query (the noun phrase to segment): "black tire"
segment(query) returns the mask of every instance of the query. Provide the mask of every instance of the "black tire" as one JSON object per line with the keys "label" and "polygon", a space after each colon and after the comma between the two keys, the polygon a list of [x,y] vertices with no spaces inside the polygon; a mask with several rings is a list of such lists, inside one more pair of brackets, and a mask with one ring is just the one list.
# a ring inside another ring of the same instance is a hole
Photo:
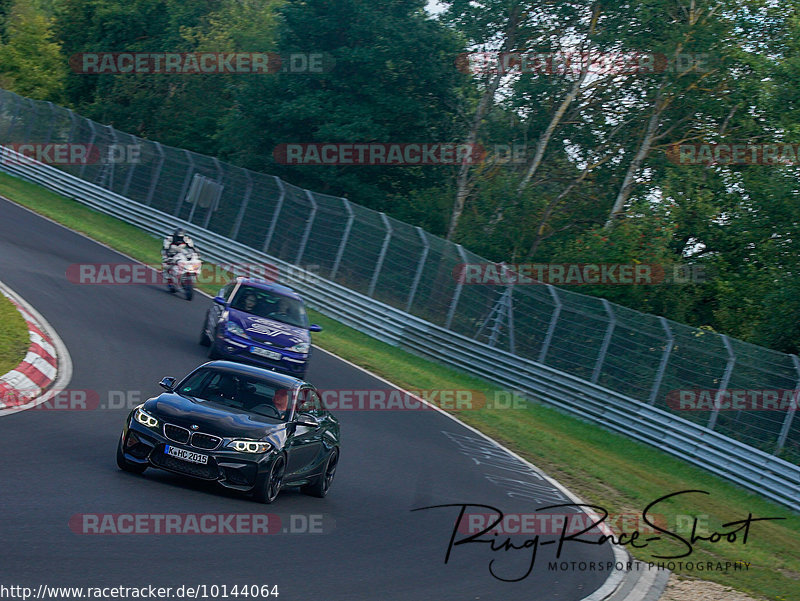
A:
{"label": "black tire", "polygon": [[186,299],[187,301],[191,301],[193,297],[193,287],[190,285],[186,285],[184,288]]}
{"label": "black tire", "polygon": [[286,464],[285,458],[282,454],[274,460],[270,471],[254,494],[254,499],[261,503],[270,504],[276,499],[282,487]]}
{"label": "black tire", "polygon": [[333,481],[338,464],[339,454],[338,449],[334,448],[329,456],[322,473],[311,483],[303,487],[301,491],[306,494],[323,499],[328,493],[331,485]]}
{"label": "black tire", "polygon": [[211,340],[208,336],[206,332],[205,325],[204,325],[201,331],[201,332],[199,340],[199,344],[207,347],[211,345]]}
{"label": "black tire", "polygon": [[219,358],[219,354],[217,353],[215,344],[213,340],[211,340],[209,344],[209,348],[207,354],[208,359],[211,360],[215,360]]}
{"label": "black tire", "polygon": [[148,465],[142,465],[130,462],[125,458],[122,449],[122,445],[123,441],[121,436],[118,444],[116,458],[118,467],[122,470],[130,473],[141,474],[147,469]]}

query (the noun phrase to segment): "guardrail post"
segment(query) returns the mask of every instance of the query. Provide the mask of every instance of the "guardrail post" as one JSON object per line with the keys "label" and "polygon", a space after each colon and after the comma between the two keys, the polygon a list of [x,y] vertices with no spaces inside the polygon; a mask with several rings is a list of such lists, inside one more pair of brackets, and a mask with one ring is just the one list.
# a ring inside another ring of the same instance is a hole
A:
{"label": "guardrail post", "polygon": [[[173,215],[178,216],[187,193],[194,171],[195,165],[190,152],[188,150],[184,150],[189,163],[181,192],[180,192]],[[196,201],[193,205],[190,215],[187,221],[191,222],[191,217],[196,205]]]}
{"label": "guardrail post", "polygon": [[422,229],[418,226],[415,227],[423,243],[423,250],[420,258],[409,294],[405,310],[406,312],[410,312],[411,307],[418,288],[430,248],[430,245],[427,240]]}
{"label": "guardrail post", "polygon": [[555,303],[554,308],[543,344],[538,357],[538,362],[544,364],[554,333],[560,314],[562,308],[562,304],[554,286],[546,284],[548,290]]}
{"label": "guardrail post", "polygon": [[[94,123],[91,119],[86,119],[90,127],[91,131],[91,136],[87,146],[88,148],[92,148],[96,137],[96,131]],[[88,162],[84,162],[82,165],[78,176],[82,179],[84,179],[84,173]]]}
{"label": "guardrail post", "polygon": [[[463,278],[460,278],[456,286],[451,302],[446,321],[445,328],[450,329],[455,312],[463,287]],[[467,263],[467,257],[461,244],[455,244],[456,248],[462,260],[463,265]]]}
{"label": "guardrail post", "polygon": [[656,374],[648,403],[654,406],[657,396],[674,344],[674,337],[667,321],[664,317],[658,317],[665,331],[667,338],[667,344],[665,350],[662,355],[658,369]]}
{"label": "guardrail post", "polygon": [[306,248],[318,208],[318,206],[312,192],[308,190],[305,190],[307,196],[311,204],[311,211],[308,217],[305,229],[301,241],[297,256],[294,264],[299,266]]}
{"label": "guardrail post", "polygon": [[[784,446],[796,412],[798,401],[798,394],[800,394],[800,377],[795,387],[794,393],[792,396],[792,403],[788,410],[781,429],[775,449],[772,453],[776,455],[782,450]],[[792,354],[791,357],[797,373],[800,376],[800,361],[796,355]]]}
{"label": "guardrail post", "polygon": [[276,206],[265,241],[262,248],[263,252],[268,253],[268,249],[275,230],[279,215],[283,206],[286,193],[285,186],[281,179],[277,177],[275,177],[276,182],[280,190],[279,196],[277,201]]}
{"label": "guardrail post", "polygon": [[382,246],[370,284],[368,292],[368,296],[373,297],[374,292],[385,258],[391,238],[393,230],[387,216],[382,211],[380,214],[386,228],[386,234]]}
{"label": "guardrail post", "polygon": [[598,359],[594,368],[591,380],[592,383],[597,383],[601,372],[602,368],[613,333],[615,327],[616,319],[613,309],[610,304],[606,299],[601,299],[604,307],[609,317],[609,324],[606,330],[602,344],[599,353]]}
{"label": "guardrail post", "polygon": [[237,238],[251,195],[253,186],[253,182],[249,170],[245,169],[243,171],[247,179],[246,191],[234,224],[229,237],[234,240]]}
{"label": "guardrail post", "polygon": [[334,280],[339,268],[347,242],[348,242],[354,218],[354,213],[348,200],[342,197],[343,204],[348,214],[348,219],[339,245],[330,276],[330,280]]}
{"label": "guardrail post", "polygon": [[722,395],[727,388],[735,362],[736,357],[729,340],[726,335],[720,335],[728,353],[728,359],[721,383],[716,395],[714,405],[707,426],[708,429],[713,430],[715,426],[718,417],[721,398]]}
{"label": "guardrail post", "polygon": [[160,143],[154,142],[160,156],[158,166],[154,177],[152,178],[145,203],[146,205],[150,206],[155,192],[155,189],[160,178],[165,158],[165,154]]}

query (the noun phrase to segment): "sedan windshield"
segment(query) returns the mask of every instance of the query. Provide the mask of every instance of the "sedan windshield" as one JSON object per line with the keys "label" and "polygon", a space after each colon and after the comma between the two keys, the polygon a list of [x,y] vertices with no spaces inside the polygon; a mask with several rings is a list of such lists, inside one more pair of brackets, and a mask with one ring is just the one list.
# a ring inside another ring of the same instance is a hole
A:
{"label": "sedan windshield", "polygon": [[231,308],[257,316],[275,320],[295,326],[308,329],[308,320],[302,302],[296,299],[251,286],[242,285],[231,302]]}
{"label": "sedan windshield", "polygon": [[179,394],[233,409],[285,421],[288,415],[288,407],[292,392],[290,389],[274,385],[258,378],[212,369],[202,369],[192,374],[175,389]]}

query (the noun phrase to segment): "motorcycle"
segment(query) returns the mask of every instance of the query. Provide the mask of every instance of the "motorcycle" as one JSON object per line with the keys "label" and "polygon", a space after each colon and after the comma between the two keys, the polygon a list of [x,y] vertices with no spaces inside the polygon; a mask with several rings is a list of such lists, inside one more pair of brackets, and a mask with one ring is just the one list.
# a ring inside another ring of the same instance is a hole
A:
{"label": "motorcycle", "polygon": [[202,262],[197,252],[186,249],[182,249],[172,256],[172,263],[164,263],[163,267],[168,290],[171,293],[175,293],[179,287],[184,291],[185,296],[187,300],[191,301],[193,297],[193,292],[197,278],[201,270]]}

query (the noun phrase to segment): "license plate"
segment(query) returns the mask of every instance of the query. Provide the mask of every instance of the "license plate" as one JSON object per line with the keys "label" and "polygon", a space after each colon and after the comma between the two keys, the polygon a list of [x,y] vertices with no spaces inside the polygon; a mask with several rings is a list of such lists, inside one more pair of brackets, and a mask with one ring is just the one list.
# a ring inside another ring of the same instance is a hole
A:
{"label": "license plate", "polygon": [[174,447],[174,446],[167,445],[165,448],[165,453],[169,455],[188,462],[205,465],[208,463],[209,456],[198,453]]}
{"label": "license plate", "polygon": [[274,360],[278,360],[282,358],[281,354],[277,352],[269,350],[254,346],[251,346],[250,351],[253,354]]}

